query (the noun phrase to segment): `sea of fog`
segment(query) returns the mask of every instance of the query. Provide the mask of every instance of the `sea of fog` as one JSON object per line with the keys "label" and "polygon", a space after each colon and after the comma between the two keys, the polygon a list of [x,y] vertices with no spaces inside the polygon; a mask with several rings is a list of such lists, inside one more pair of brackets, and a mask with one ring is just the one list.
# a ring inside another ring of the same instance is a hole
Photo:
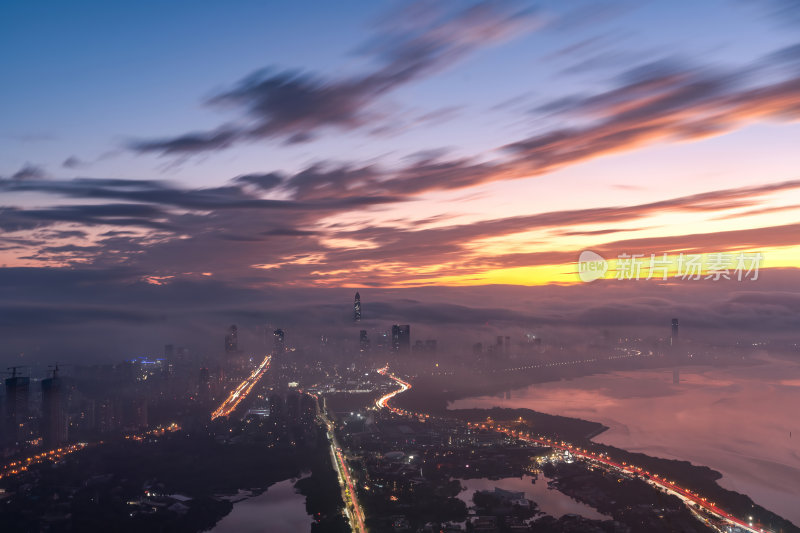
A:
{"label": "sea of fog", "polygon": [[724,474],[720,484],[726,488],[747,494],[758,504],[800,525],[800,367],[798,363],[763,356],[747,366],[722,367],[690,367],[681,369],[681,383],[673,385],[671,369],[615,372],[556,382],[537,384],[505,394],[457,400],[449,405],[450,409],[499,407],[528,408],[541,412],[601,422],[611,428],[592,440],[633,451],[666,458],[688,460],[695,464],[708,466]]}

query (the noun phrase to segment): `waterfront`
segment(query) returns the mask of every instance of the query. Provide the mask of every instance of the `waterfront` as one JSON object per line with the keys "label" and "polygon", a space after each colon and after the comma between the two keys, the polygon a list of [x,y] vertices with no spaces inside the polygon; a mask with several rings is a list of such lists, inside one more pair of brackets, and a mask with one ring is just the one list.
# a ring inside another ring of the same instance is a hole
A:
{"label": "waterfront", "polygon": [[297,480],[291,479],[282,481],[271,486],[262,494],[241,500],[235,503],[232,511],[211,529],[209,533],[267,533],[279,531],[293,531],[297,532],[310,531],[313,520],[306,512],[304,496],[296,492],[294,486]]}
{"label": "waterfront", "polygon": [[536,384],[504,395],[473,398],[453,402],[449,408],[523,407],[551,414],[575,417],[600,422],[608,426],[609,430],[595,437],[595,441],[655,456],[686,460],[713,468],[724,474],[719,485],[747,494],[757,503],[799,524],[800,510],[796,505],[796,495],[800,493],[800,424],[793,412],[793,406],[800,405],[800,365],[784,360],[763,357],[756,365],[724,368],[691,367],[681,370],[681,384],[673,385],[671,369],[606,373],[564,381]]}

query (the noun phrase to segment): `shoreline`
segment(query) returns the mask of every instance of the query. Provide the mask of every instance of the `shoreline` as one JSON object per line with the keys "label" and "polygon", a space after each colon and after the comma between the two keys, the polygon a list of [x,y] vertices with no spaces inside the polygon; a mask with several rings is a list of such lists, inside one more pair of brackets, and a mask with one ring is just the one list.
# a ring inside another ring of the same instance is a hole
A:
{"label": "shoreline", "polygon": [[[524,379],[524,374],[514,376],[512,383],[483,379],[475,386],[470,386],[470,379],[458,380],[459,385],[455,388],[451,386],[454,380],[449,383],[444,383],[424,377],[420,380],[415,380],[415,387],[397,398],[397,405],[416,411],[423,405],[425,412],[476,421],[482,421],[487,415],[495,420],[502,415],[507,420],[515,420],[521,416],[536,430],[584,446],[608,453],[633,463],[647,465],[653,471],[677,480],[699,492],[709,495],[732,511],[745,516],[757,513],[766,525],[772,525],[776,531],[800,531],[796,525],[776,513],[756,504],[747,493],[725,487],[720,482],[724,476],[720,471],[701,464],[696,464],[686,460],[662,457],[592,440],[614,428],[606,423],[571,416],[555,415],[522,407],[501,407],[462,409],[450,409],[453,403],[463,399],[482,397],[496,397],[500,394],[529,387],[541,383],[550,383],[573,379],[585,378],[622,371],[663,371],[667,368],[648,365],[648,368],[618,369],[585,373],[580,376],[528,376],[534,379]],[[753,360],[743,365],[726,365],[722,368],[733,366],[752,366]]]}

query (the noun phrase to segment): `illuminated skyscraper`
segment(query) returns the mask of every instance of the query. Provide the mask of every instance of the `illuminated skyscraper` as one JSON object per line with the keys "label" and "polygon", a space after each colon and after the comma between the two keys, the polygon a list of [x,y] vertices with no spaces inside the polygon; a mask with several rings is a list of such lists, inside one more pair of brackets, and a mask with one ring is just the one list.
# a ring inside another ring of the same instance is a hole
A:
{"label": "illuminated skyscraper", "polygon": [[273,331],[274,343],[274,351],[273,355],[279,355],[284,353],[285,349],[284,331],[280,328]]}
{"label": "illuminated skyscraper", "polygon": [[361,306],[360,295],[357,291],[355,295],[354,306],[354,321],[358,323],[361,319]]}
{"label": "illuminated skyscraper", "polygon": [[410,325],[392,325],[392,351],[395,353],[400,353],[407,354],[410,350]]}
{"label": "illuminated skyscraper", "polygon": [[42,411],[41,430],[44,447],[47,449],[55,448],[67,441],[67,426],[66,415],[64,407],[64,393],[62,380],[58,376],[58,368],[57,365],[53,371],[53,377],[42,380],[41,384],[42,396]]}
{"label": "illuminated skyscraper", "polygon": [[238,352],[238,329],[236,325],[230,325],[228,332],[225,336],[225,352],[229,354]]}

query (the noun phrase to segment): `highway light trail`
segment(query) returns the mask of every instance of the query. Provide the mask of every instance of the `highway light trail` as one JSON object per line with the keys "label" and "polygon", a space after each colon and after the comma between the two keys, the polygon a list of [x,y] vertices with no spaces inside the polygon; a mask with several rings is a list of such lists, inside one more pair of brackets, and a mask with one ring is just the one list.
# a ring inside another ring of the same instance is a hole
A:
{"label": "highway light trail", "polygon": [[42,452],[32,456],[9,463],[0,469],[0,479],[25,472],[31,466],[49,461],[56,461],[64,457],[69,454],[85,448],[90,444],[86,443],[77,443],[64,447]]}
{"label": "highway light trail", "polygon": [[[32,466],[49,461],[55,462],[73,453],[91,446],[102,445],[103,441],[92,443],[81,442],[68,445],[55,449],[44,451],[26,458],[22,458],[0,467],[0,480],[15,475],[20,474],[26,471]],[[176,423],[172,423],[167,426],[161,426],[139,433],[128,434],[123,437],[127,440],[143,441],[148,437],[161,436],[168,432],[172,432],[180,430],[180,426]]]}
{"label": "highway light trail", "polygon": [[231,414],[245,397],[247,397],[269,367],[271,359],[271,355],[267,355],[258,367],[241,383],[233,390],[225,400],[211,415],[212,420],[223,416],[227,417]]}
{"label": "highway light trail", "polygon": [[387,375],[402,387],[401,388],[386,395],[380,398],[376,402],[376,406],[379,408],[388,408],[391,410],[395,410],[387,405],[388,401],[395,396],[409,389],[411,386],[410,384],[397,377],[392,374],[388,374],[388,365],[378,370],[381,375]]}
{"label": "highway light trail", "polygon": [[335,448],[335,452],[337,464],[337,468],[345,484],[346,492],[350,499],[353,507],[358,529],[354,528],[354,531],[361,532],[366,532],[364,520],[363,512],[356,498],[356,490],[352,480],[345,458],[342,453],[340,448]]}
{"label": "highway light trail", "polygon": [[355,486],[344,455],[337,442],[334,427],[327,415],[319,406],[318,396],[308,393],[314,398],[317,403],[318,416],[327,429],[327,433],[330,445],[331,460],[337,472],[342,492],[342,498],[345,504],[345,512],[351,526],[351,530],[355,533],[366,533],[366,529],[364,521],[364,514],[360,504],[357,499],[357,494]]}
{"label": "highway light trail", "polygon": [[[704,497],[660,476],[633,465],[615,462],[606,454],[598,454],[573,445],[564,441],[556,441],[542,437],[536,437],[529,433],[517,430],[494,423],[480,423],[466,422],[469,427],[484,429],[490,429],[513,436],[521,440],[569,452],[574,455],[590,462],[610,468],[618,472],[636,476],[643,476],[649,484],[676,496],[686,504],[695,504],[700,508],[716,518],[729,524],[740,528],[751,533],[770,533],[757,524],[739,519],[721,509]],[[378,370],[379,373],[390,378],[398,384],[401,388],[380,398],[376,403],[377,407],[386,409],[400,416],[435,420],[444,418],[422,413],[409,411],[391,406],[388,402],[395,396],[411,388],[411,384],[388,372],[388,366]]]}

